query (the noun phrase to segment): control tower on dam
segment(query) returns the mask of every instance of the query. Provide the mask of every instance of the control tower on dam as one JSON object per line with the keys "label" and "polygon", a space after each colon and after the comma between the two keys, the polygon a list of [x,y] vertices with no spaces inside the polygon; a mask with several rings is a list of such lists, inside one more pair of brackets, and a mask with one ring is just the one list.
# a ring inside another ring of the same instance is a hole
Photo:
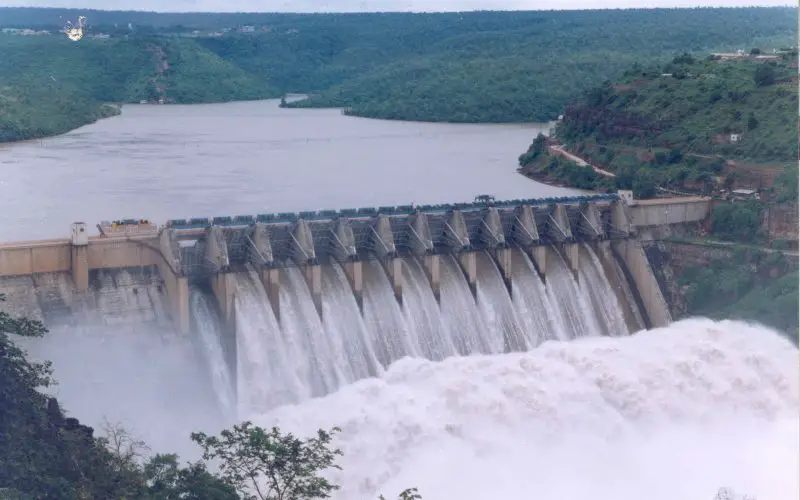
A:
{"label": "control tower on dam", "polygon": [[[639,207],[616,194],[591,196],[415,206],[402,206],[169,220],[159,227],[146,220],[127,220],[97,225],[98,234],[89,236],[90,229],[84,222],[73,223],[70,238],[0,244],[0,293],[6,293],[5,309],[46,319],[53,308],[67,314],[78,305],[112,304],[98,295],[103,279],[130,287],[133,293],[146,285],[150,301],[160,302],[179,332],[190,331],[189,286],[198,286],[213,293],[227,329],[235,331],[236,277],[240,273],[257,274],[270,305],[280,323],[282,270],[296,267],[302,274],[317,311],[324,323],[322,266],[334,262],[343,269],[359,308],[363,307],[365,264],[369,261],[379,262],[398,302],[403,304],[405,281],[402,266],[404,258],[420,262],[434,298],[441,300],[443,259],[454,259],[475,299],[482,265],[489,261],[501,275],[508,293],[513,294],[515,283],[513,269],[514,255],[525,255],[545,284],[554,259],[564,263],[578,281],[583,246],[588,245],[602,264],[602,272],[613,278],[615,293],[641,313],[643,327],[663,326],[672,320],[638,238],[636,221],[653,221],[661,212],[651,204]],[[673,216],[664,224],[678,224],[705,219],[711,207],[706,199],[670,200]],[[125,272],[124,281],[113,273]]]}

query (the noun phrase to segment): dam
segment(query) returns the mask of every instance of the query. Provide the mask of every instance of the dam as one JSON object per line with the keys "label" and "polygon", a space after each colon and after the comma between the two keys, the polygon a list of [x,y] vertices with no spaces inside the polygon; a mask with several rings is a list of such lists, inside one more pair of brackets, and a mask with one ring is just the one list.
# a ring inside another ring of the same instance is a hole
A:
{"label": "dam", "polygon": [[70,238],[0,244],[0,293],[6,294],[4,309],[43,320],[48,326],[95,324],[103,328],[158,327],[195,340],[205,360],[211,384],[222,406],[255,412],[331,393],[343,385],[378,374],[394,361],[407,356],[431,359],[529,350],[546,341],[597,335],[620,335],[668,324],[672,319],[638,238],[639,230],[648,226],[702,221],[711,210],[708,199],[674,199],[642,204],[617,194],[574,197],[351,209],[169,220],[160,227],[143,220],[130,220],[98,225],[94,236],[85,222],[73,223]]}

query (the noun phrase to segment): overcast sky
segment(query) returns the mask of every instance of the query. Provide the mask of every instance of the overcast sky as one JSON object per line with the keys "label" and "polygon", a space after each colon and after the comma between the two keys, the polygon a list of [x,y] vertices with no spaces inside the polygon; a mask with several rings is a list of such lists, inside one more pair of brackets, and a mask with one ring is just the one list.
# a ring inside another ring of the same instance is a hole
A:
{"label": "overcast sky", "polygon": [[501,10],[578,9],[596,8],[655,7],[732,6],[758,5],[763,6],[780,6],[789,4],[788,0],[711,0],[707,1],[673,0],[560,0],[556,2],[544,0],[0,0],[0,6],[62,7],[113,10],[146,10],[168,12],[208,11],[217,12],[320,12],[407,11],[460,11],[486,9]]}

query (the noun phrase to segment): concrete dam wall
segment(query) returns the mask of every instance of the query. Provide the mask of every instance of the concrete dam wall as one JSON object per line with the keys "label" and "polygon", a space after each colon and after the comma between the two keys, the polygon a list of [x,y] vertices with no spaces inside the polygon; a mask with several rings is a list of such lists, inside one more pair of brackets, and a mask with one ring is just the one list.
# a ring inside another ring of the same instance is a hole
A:
{"label": "concrete dam wall", "polygon": [[[613,195],[552,200],[520,200],[490,204],[466,204],[429,207],[397,207],[228,218],[173,220],[161,228],[144,227],[101,228],[102,235],[88,237],[85,224],[75,224],[70,239],[0,245],[0,292],[7,294],[6,310],[43,319],[49,325],[70,325],[74,328],[170,330],[192,338],[207,368],[208,382],[224,408],[240,413],[327,394],[350,382],[376,374],[404,355],[438,359],[452,356],[527,350],[551,339],[567,340],[586,335],[623,335],[672,321],[635,232],[631,207]],[[269,394],[259,392],[257,380],[270,379]]]}

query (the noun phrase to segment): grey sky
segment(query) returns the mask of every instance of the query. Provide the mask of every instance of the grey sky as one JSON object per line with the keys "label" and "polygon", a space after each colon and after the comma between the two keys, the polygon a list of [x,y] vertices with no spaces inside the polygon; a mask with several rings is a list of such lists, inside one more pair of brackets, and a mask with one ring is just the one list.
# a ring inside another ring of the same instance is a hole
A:
{"label": "grey sky", "polygon": [[79,8],[113,10],[149,10],[165,12],[207,11],[224,12],[315,12],[319,11],[336,12],[380,11],[460,11],[484,9],[501,10],[578,9],[594,8],[659,7],[728,6],[780,6],[789,4],[788,0],[711,0],[707,1],[687,0],[559,0],[555,2],[544,0],[0,0],[0,6],[23,6]]}

